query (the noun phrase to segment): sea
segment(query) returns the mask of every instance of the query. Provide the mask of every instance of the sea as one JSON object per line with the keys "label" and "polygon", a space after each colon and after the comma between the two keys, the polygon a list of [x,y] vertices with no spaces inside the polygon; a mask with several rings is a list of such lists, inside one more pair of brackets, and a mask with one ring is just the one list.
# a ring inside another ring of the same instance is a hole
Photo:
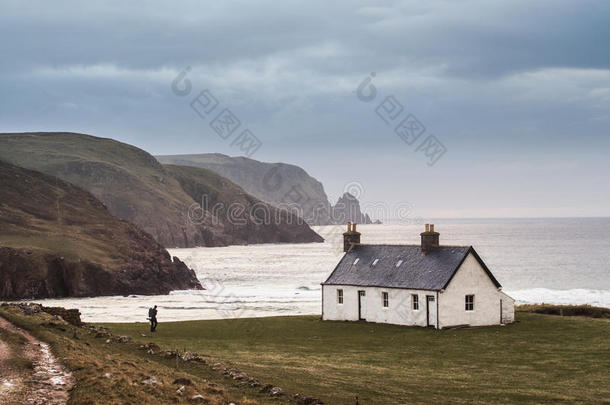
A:
{"label": "sea", "polygon": [[[337,225],[313,228],[326,239],[324,243],[293,244],[266,244],[207,248],[169,249],[171,254],[178,257],[194,270],[205,289],[201,291],[174,291],[167,295],[144,296],[140,295],[35,300],[47,306],[61,306],[80,309],[84,322],[145,322],[149,306],[158,305],[159,321],[235,318],[286,315],[319,315],[321,311],[321,283],[326,279],[342,256],[342,237],[345,227]],[[546,219],[440,219],[432,221],[440,235],[441,244],[473,246],[503,286],[503,290],[519,303],[582,304],[610,307],[610,218],[572,218]],[[418,244],[424,224],[398,223],[358,226],[362,243],[383,244]]]}

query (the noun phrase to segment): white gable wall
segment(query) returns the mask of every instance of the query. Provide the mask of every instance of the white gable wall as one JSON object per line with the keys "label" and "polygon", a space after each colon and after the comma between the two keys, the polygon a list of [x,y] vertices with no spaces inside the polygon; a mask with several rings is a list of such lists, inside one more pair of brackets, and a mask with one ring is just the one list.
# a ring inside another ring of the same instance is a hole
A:
{"label": "white gable wall", "polygon": [[515,300],[503,292],[501,293],[502,305],[502,322],[506,324],[514,322],[515,318],[515,307],[514,309]]}
{"label": "white gable wall", "polygon": [[[363,318],[369,322],[385,323],[414,326],[427,326],[426,311],[426,295],[431,295],[435,297],[434,305],[436,305],[436,292],[433,291],[372,287],[344,286],[322,285],[323,303],[323,320],[335,320],[358,321],[358,291],[362,290],[366,292],[363,314]],[[419,298],[419,311],[412,310],[412,294],[417,294]],[[343,289],[343,304],[337,304],[337,289]],[[389,293],[388,307],[383,307],[383,292]]]}
{"label": "white gable wall", "polygon": [[[461,325],[479,326],[500,324],[501,313],[500,304],[500,299],[507,300],[503,303],[507,310],[514,305],[514,300],[507,302],[509,297],[497,288],[471,252],[454,275],[446,289],[439,294],[439,328]],[[474,294],[474,311],[465,311],[465,296],[469,294]]]}

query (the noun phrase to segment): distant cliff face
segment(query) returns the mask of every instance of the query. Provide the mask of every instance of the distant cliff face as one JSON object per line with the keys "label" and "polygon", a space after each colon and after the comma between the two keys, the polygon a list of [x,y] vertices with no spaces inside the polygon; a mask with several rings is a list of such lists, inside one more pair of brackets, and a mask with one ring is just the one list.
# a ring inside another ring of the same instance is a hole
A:
{"label": "distant cliff face", "polygon": [[[231,157],[220,154],[194,154],[192,155],[173,155],[155,156],[162,163],[205,168],[213,171],[237,184],[250,194],[259,199],[275,206],[290,209],[296,207],[296,210],[309,225],[319,225],[340,224],[350,220],[359,222],[360,217],[366,221],[360,223],[371,223],[370,218],[360,212],[358,200],[355,205],[349,200],[350,207],[358,208],[351,217],[352,210],[343,210],[344,205],[340,198],[338,209],[334,210],[329,201],[322,184],[298,166],[282,163],[266,163],[243,157]],[[335,217],[335,211],[339,216]]]}
{"label": "distant cliff face", "polygon": [[185,192],[195,199],[205,195],[207,207],[214,217],[224,219],[223,226],[226,233],[231,235],[233,243],[244,244],[256,243],[262,239],[279,243],[312,242],[323,242],[322,238],[311,229],[307,224],[290,212],[281,210],[250,195],[234,183],[210,170],[201,168],[173,165],[164,165],[167,172],[178,181]]}
{"label": "distant cliff face", "polygon": [[363,214],[360,208],[360,204],[357,198],[348,193],[344,193],[342,197],[340,197],[335,205],[332,209],[333,211],[333,218],[340,223],[352,222],[360,224],[371,224],[372,222],[368,214]]}
{"label": "distant cliff face", "polygon": [[[165,247],[222,246],[245,243],[300,242],[315,242],[322,239],[305,225],[307,229],[291,223],[284,218],[280,223],[273,226],[274,231],[265,224],[259,230],[266,230],[244,237],[243,229],[236,229],[227,217],[215,217],[206,211],[196,218],[191,217],[192,208],[201,205],[205,196],[189,193],[183,189],[183,184],[175,178],[152,156],[143,150],[114,140],[73,133],[25,133],[21,134],[0,134],[0,159],[16,165],[61,178],[90,192],[107,206],[111,214],[134,223],[151,235]],[[253,229],[250,218],[245,218],[244,228]],[[215,176],[206,176],[206,181],[215,181]],[[228,206],[233,202],[226,200],[224,204]]]}
{"label": "distant cliff face", "polygon": [[88,192],[54,177],[8,164],[0,161],[0,299],[8,300],[30,298],[139,294],[166,294],[172,290],[202,288],[194,272],[178,259],[170,257],[169,253],[148,234],[132,224],[112,216],[101,202]]}

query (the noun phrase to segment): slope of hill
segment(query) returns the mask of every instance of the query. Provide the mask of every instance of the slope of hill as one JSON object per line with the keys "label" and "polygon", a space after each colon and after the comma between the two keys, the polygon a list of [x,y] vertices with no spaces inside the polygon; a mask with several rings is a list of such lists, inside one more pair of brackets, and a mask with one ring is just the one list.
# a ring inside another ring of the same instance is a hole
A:
{"label": "slope of hill", "polygon": [[202,288],[194,272],[177,258],[171,258],[168,252],[149,235],[134,225],[110,215],[105,206],[90,193],[54,177],[8,164],[0,160],[0,299],[44,298],[49,297],[139,294],[167,294],[170,290]]}
{"label": "slope of hill", "polygon": [[[62,179],[89,191],[106,205],[111,214],[134,223],[150,234],[161,244],[168,247],[223,246],[242,242],[242,235],[233,235],[234,227],[228,226],[226,218],[215,218],[208,212],[204,212],[194,221],[189,216],[189,209],[201,202],[203,196],[192,196],[185,192],[178,181],[170,175],[154,157],[139,148],[109,139],[74,133],[22,133],[18,134],[0,134],[0,158],[15,165],[42,172]],[[285,235],[295,234],[302,237],[287,242],[312,242],[320,239],[306,224],[300,225],[292,223],[280,223],[278,227],[287,230],[282,236],[269,232],[249,236],[250,243],[269,243],[283,241]],[[231,201],[224,201],[228,206]]]}
{"label": "slope of hill", "polygon": [[346,210],[341,202],[339,211],[335,214],[321,183],[310,175],[303,169],[294,165],[282,163],[266,163],[243,157],[231,157],[221,154],[165,155],[155,157],[162,163],[207,168],[232,181],[257,198],[277,207],[296,205],[304,219],[311,225],[325,225],[343,223],[348,220],[365,223],[371,223],[370,219],[361,213],[359,204],[349,206],[357,209],[353,218],[349,215],[352,211]]}
{"label": "slope of hill", "polygon": [[[210,170],[201,168],[173,165],[164,165],[168,173],[172,175],[181,185],[185,192],[195,199],[203,195],[207,196],[208,208],[216,218],[225,218],[229,219],[224,226],[227,233],[231,234],[236,243],[254,243],[261,238],[274,240],[278,242],[310,241],[323,242],[322,238],[316,234],[304,223],[300,226],[282,226],[281,224],[300,220],[295,218],[289,218],[291,214],[284,210],[279,209],[267,203],[264,203],[248,194],[240,187],[223,177]],[[227,201],[231,202],[228,206]]]}

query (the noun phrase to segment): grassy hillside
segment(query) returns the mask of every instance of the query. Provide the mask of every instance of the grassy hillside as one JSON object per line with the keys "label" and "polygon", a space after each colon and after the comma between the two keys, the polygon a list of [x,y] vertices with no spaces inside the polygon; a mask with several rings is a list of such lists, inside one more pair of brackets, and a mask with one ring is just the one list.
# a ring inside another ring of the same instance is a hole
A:
{"label": "grassy hillside", "polygon": [[161,163],[205,168],[213,171],[237,184],[256,198],[276,206],[288,203],[297,205],[311,225],[326,225],[334,223],[330,216],[330,205],[322,184],[298,166],[282,163],[267,163],[243,157],[231,157],[213,152],[212,154],[173,155],[156,156]]}
{"label": "grassy hillside", "polygon": [[[289,317],[161,323],[153,340],[162,346],[182,347],[231,361],[247,373],[293,392],[305,392],[333,405],[353,405],[355,395],[359,396],[361,404],[548,404],[552,403],[593,404],[610,403],[610,389],[607,383],[610,367],[610,320],[518,313],[518,322],[509,326],[446,330],[442,331],[378,324],[347,322],[321,322],[318,317]],[[145,328],[145,324],[108,324],[115,333],[132,335],[136,340]]]}
{"label": "grassy hillside", "polygon": [[[225,227],[228,219],[220,217],[220,222],[215,222],[209,213],[194,221],[188,219],[188,207],[201,202],[201,196],[192,196],[185,192],[178,181],[166,171],[156,159],[141,149],[109,139],[71,133],[21,133],[17,134],[0,134],[0,160],[61,178],[90,192],[104,203],[112,214],[136,224],[155,238],[158,242],[167,247],[220,246],[244,242],[239,237],[233,234],[230,227]],[[317,240],[318,236],[310,228],[285,223],[279,225],[297,236],[290,242],[308,242]],[[278,242],[278,237],[272,231],[261,236],[253,235],[249,243]],[[232,201],[224,201],[228,206]]]}
{"label": "grassy hillside", "polygon": [[150,236],[132,224],[112,216],[100,201],[88,192],[54,177],[8,164],[0,161],[0,299],[149,293],[165,293],[175,289],[201,288],[193,272],[177,259],[172,260],[168,252]]}
{"label": "grassy hillside", "polygon": [[[131,405],[188,404],[197,403],[213,405],[225,405],[232,403],[239,405],[263,405],[298,404],[291,397],[273,398],[267,393],[260,393],[261,386],[252,387],[240,381],[236,381],[223,375],[222,371],[212,369],[209,365],[196,362],[185,362],[178,358],[168,358],[160,354],[152,355],[145,350],[140,350],[138,344],[130,343],[107,342],[108,337],[105,333],[74,327],[43,313],[25,316],[17,307],[0,306],[0,315],[44,341],[50,344],[54,353],[71,372],[76,381],[76,385],[70,393],[69,405]],[[19,352],[15,352],[15,358],[10,361],[16,367],[28,367],[28,363],[20,360]],[[14,338],[3,334],[0,327],[0,342]],[[148,384],[142,383],[152,377],[160,383]],[[201,395],[204,399],[192,400],[193,395]],[[185,390],[181,393],[177,392],[183,385]]]}
{"label": "grassy hillside", "polygon": [[[226,232],[233,235],[235,241],[242,243],[254,243],[261,238],[268,240],[272,239],[278,242],[307,241],[313,239],[317,242],[323,242],[322,238],[317,235],[311,235],[311,229],[306,225],[290,227],[283,226],[280,224],[290,222],[289,215],[286,211],[282,211],[249,195],[240,187],[210,170],[201,168],[172,165],[164,165],[165,169],[179,182],[185,192],[193,198],[199,198],[203,195],[207,196],[210,209],[214,207],[214,213],[221,218],[226,218],[230,216],[230,204],[238,204],[246,209],[237,218],[243,220],[243,224],[233,221],[227,221],[225,228]],[[256,215],[256,220],[251,220],[252,213]]]}

